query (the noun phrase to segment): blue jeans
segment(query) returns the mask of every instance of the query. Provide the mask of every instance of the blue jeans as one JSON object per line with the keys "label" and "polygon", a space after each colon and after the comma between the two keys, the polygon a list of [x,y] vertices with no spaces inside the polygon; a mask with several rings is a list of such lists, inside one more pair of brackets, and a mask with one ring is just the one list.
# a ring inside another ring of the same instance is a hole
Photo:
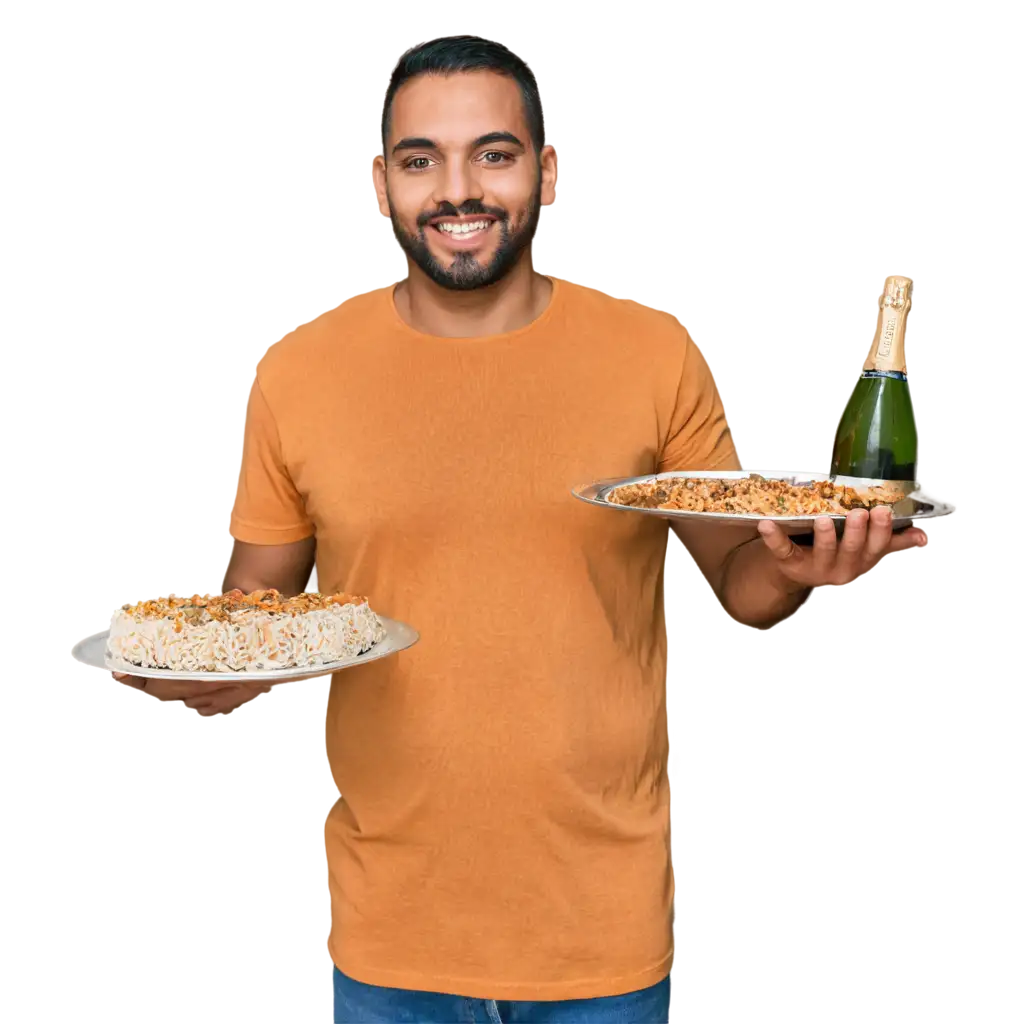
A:
{"label": "blue jeans", "polygon": [[334,967],[334,1024],[668,1024],[670,985],[669,976],[653,986],[623,995],[551,1001],[499,1001],[371,985],[350,978]]}

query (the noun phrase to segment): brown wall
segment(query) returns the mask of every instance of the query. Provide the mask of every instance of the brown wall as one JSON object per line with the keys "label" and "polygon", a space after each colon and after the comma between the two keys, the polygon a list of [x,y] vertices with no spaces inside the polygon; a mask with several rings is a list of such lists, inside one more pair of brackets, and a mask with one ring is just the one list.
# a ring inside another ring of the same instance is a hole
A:
{"label": "brown wall", "polygon": [[[218,565],[239,438],[245,359],[275,331],[346,289],[390,276],[393,256],[366,200],[365,174],[382,63],[420,31],[461,26],[543,29],[944,27],[969,15],[954,11],[721,12],[696,10],[641,13],[634,11],[416,14],[406,11],[0,13],[0,123],[3,141],[0,336],[5,340],[0,409],[6,482],[0,561],[4,566],[3,711],[0,715],[0,1020],[310,1022],[323,1019],[325,895],[318,881],[317,812],[323,793],[312,722],[190,723],[176,708],[144,708],[70,668],[61,650],[111,606],[143,588],[182,589],[210,584]],[[671,590],[683,932],[681,966],[707,970],[1021,967],[1022,694],[1015,678],[1021,646],[1014,635],[972,642],[962,637],[731,637],[679,570]],[[753,439],[823,444],[827,421],[867,326],[873,275],[857,272],[799,278],[791,274],[614,276],[609,287],[678,307],[706,341],[741,427]],[[1019,12],[969,12],[973,27],[1024,23]],[[910,936],[911,946],[898,956],[892,937]]]}

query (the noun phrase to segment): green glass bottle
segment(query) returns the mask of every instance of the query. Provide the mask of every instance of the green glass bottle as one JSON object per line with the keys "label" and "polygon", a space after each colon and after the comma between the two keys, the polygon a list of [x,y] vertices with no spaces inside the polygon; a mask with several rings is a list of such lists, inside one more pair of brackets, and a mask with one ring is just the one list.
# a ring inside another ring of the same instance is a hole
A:
{"label": "green glass bottle", "polygon": [[912,281],[906,277],[892,276],[886,279],[884,291],[880,298],[878,323],[871,351],[838,426],[834,444],[831,475],[837,482],[844,482],[842,478],[886,480],[910,484],[916,481],[917,457],[917,435],[906,372],[904,341],[907,315],[911,306]]}

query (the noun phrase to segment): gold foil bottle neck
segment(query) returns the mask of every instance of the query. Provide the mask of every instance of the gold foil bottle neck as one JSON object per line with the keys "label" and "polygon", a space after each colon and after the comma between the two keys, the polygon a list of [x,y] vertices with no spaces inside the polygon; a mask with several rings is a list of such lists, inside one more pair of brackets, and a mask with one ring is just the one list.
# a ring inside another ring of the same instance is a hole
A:
{"label": "gold foil bottle neck", "polygon": [[883,293],[879,299],[879,313],[875,336],[864,370],[871,371],[906,373],[904,342],[907,317],[911,305],[912,279],[900,276],[888,276],[885,281]]}

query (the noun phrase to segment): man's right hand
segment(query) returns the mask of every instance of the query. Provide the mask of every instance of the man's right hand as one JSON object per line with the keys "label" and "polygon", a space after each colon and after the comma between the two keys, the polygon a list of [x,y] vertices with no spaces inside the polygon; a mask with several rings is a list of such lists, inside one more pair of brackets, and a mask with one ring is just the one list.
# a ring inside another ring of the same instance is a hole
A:
{"label": "man's right hand", "polygon": [[[315,562],[316,544],[315,535],[299,541],[281,545],[248,544],[236,540],[223,584],[223,593],[238,588],[245,593],[273,587],[286,595],[298,594],[303,591],[309,580]],[[211,674],[211,680],[188,681],[147,678],[115,672],[112,677],[124,684],[143,691],[163,701],[180,701],[203,716],[226,714],[272,688],[268,683],[242,679],[227,673]]]}
{"label": "man's right hand", "polygon": [[203,716],[211,716],[217,714],[227,714],[262,693],[269,692],[272,686],[251,681],[245,682],[226,681],[223,686],[219,680],[204,681],[172,680],[140,677],[124,673],[114,672],[112,678],[124,684],[143,691],[162,701],[180,701]]}

